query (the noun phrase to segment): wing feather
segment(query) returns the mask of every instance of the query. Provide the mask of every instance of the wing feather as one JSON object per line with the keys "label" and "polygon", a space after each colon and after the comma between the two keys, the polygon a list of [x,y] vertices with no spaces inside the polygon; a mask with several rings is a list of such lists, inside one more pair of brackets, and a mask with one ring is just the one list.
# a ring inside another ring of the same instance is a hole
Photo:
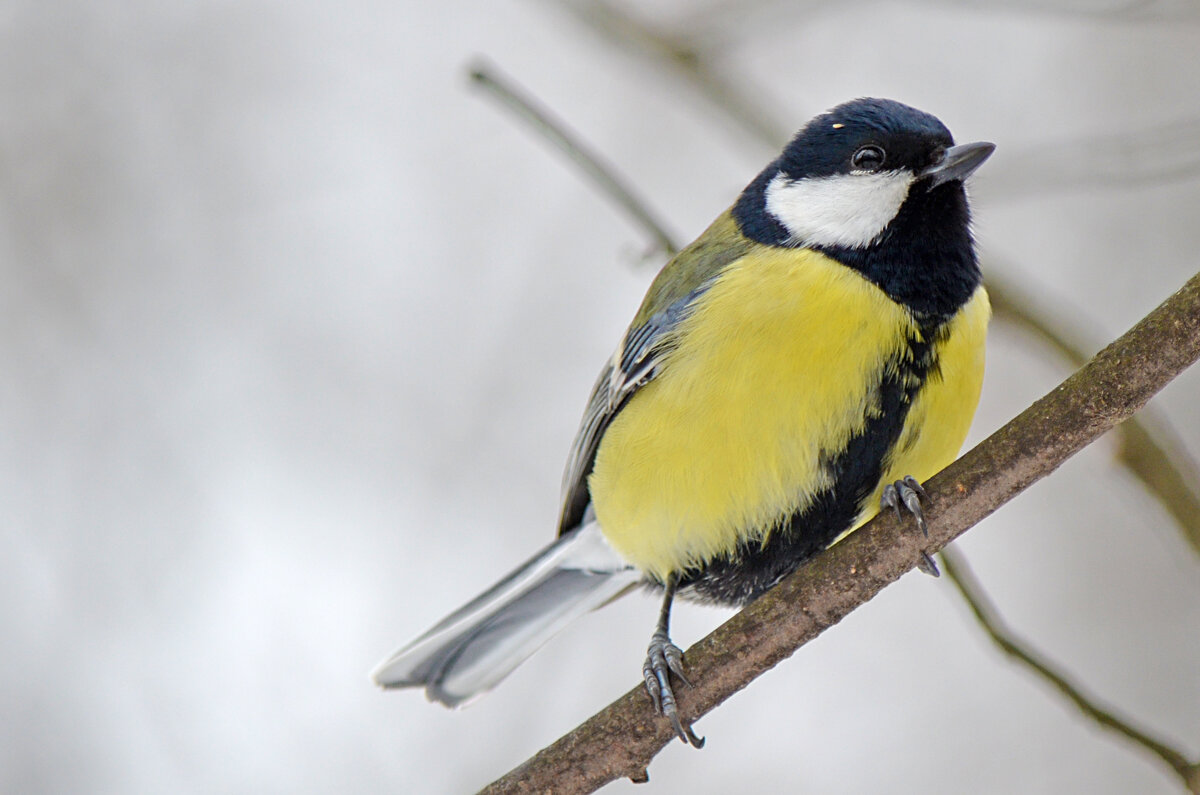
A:
{"label": "wing feather", "polygon": [[663,269],[650,288],[640,310],[619,346],[602,370],[592,390],[564,472],[559,530],[560,535],[580,525],[584,520],[590,501],[587,482],[599,444],[608,425],[639,389],[654,379],[675,342],[675,332],[702,295],[728,264],[740,258],[757,245],[741,234],[730,212],[726,211],[694,242],[682,250]]}
{"label": "wing feather", "polygon": [[695,300],[708,288],[710,282],[706,282],[698,288],[651,317],[644,323],[629,330],[622,342],[604,367],[594,386],[569,456],[563,479],[563,506],[560,521],[560,534],[576,526],[583,520],[589,500],[586,482],[600,441],[607,426],[635,392],[654,378],[663,359],[673,347],[673,332],[686,317]]}

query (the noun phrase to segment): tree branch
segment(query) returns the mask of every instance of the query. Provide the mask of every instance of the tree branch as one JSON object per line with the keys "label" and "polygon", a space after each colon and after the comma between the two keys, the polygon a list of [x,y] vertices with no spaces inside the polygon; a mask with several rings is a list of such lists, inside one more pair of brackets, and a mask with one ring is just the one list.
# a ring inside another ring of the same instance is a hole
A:
{"label": "tree branch", "polygon": [[[685,720],[696,720],[914,567],[922,549],[938,550],[1134,412],[1200,356],[1200,279],[1198,275],[1080,370],[926,484],[932,500],[927,513],[931,537],[925,542],[894,516],[884,512],[838,544],[813,559],[687,651],[686,662],[694,687],[680,690],[680,711]],[[644,781],[649,762],[674,736],[667,722],[655,716],[640,685],[484,790],[489,793],[542,791],[589,792],[620,776]]]}
{"label": "tree branch", "polygon": [[1200,763],[1191,763],[1178,751],[1133,725],[1129,720],[1119,717],[1109,708],[1100,705],[1036,652],[1015,639],[996,613],[994,606],[987,599],[964,558],[952,548],[944,548],[941,553],[943,569],[949,579],[958,589],[978,622],[996,645],[1007,655],[1031,669],[1034,673],[1051,684],[1089,718],[1153,754],[1170,767],[1180,777],[1191,792],[1200,794]]}
{"label": "tree branch", "polygon": [[[1195,465],[1162,413],[1149,409],[1119,426],[1115,431],[1118,461],[1134,476],[1174,519],[1184,538],[1200,556],[1200,478]],[[1004,268],[986,268],[989,292],[996,317],[1034,336],[1074,368],[1080,367],[1088,360],[1084,344],[1062,319],[1062,310],[1053,311],[1041,306],[1036,298],[999,275]]]}
{"label": "tree branch", "polygon": [[565,124],[540,107],[512,83],[483,61],[477,60],[470,68],[470,78],[532,126],[539,135],[553,144],[579,167],[602,192],[627,212],[644,231],[654,239],[656,247],[671,256],[677,251],[677,247],[661,222],[616,170],[566,128]]}

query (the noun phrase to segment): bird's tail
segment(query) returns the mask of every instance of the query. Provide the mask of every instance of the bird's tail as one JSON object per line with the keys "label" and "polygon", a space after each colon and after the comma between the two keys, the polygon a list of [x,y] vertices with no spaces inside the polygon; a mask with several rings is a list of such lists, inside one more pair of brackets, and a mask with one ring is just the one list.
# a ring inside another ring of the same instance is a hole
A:
{"label": "bird's tail", "polygon": [[456,707],[491,689],[550,638],[575,618],[613,599],[641,579],[640,573],[623,562],[602,536],[598,526],[593,521],[557,539],[537,555],[380,664],[370,675],[383,688],[423,687],[429,699]]}

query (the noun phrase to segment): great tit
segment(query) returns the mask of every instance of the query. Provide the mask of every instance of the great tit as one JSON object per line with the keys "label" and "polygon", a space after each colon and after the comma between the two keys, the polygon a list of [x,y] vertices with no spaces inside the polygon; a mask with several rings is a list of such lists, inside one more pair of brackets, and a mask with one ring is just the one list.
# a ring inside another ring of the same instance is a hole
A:
{"label": "great tit", "polygon": [[[673,597],[743,606],[885,507],[910,511],[923,530],[921,483],[956,458],[980,397],[989,306],[975,255],[964,180],[992,154],[993,143],[955,144],[949,130],[934,116],[892,100],[866,98],[848,102],[810,120],[714,223],[663,267],[593,389],[565,469],[558,538],[519,568],[380,664],[372,679],[385,688],[422,687],[430,699],[455,707],[490,689],[567,623],[641,583],[663,591],[662,608],[642,672],[653,704],[685,742],[700,743],[678,716],[671,675],[686,683],[681,650],[668,637]],[[921,567],[937,573],[927,555]]]}

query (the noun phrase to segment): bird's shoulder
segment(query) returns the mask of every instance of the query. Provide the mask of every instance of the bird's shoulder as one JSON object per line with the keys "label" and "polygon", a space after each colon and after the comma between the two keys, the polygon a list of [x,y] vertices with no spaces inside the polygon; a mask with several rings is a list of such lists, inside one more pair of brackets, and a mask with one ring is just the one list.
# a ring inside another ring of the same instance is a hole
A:
{"label": "bird's shoulder", "polygon": [[629,333],[646,324],[657,314],[673,306],[693,299],[697,291],[705,286],[727,266],[762,245],[744,236],[730,209],[721,214],[697,239],[681,250],[662,268],[648,289],[644,299],[630,326]]}

